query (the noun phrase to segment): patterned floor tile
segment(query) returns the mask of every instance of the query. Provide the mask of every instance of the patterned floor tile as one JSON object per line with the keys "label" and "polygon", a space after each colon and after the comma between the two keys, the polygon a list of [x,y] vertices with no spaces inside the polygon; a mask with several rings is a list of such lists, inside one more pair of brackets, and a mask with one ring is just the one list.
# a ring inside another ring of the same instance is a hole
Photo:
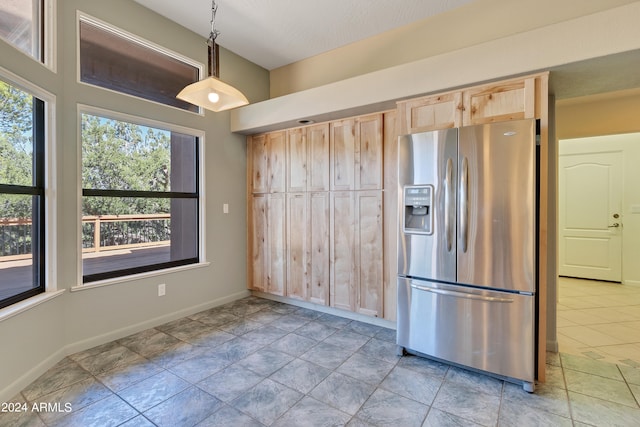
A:
{"label": "patterned floor tile", "polygon": [[222,404],[220,401],[197,387],[191,387],[166,400],[145,412],[144,415],[158,427],[193,426],[202,421],[218,409]]}
{"label": "patterned floor tile", "polygon": [[247,390],[256,385],[264,379],[264,377],[235,364],[211,376],[206,378],[196,385],[202,389],[217,398],[225,402],[231,401]]}
{"label": "patterned floor tile", "polygon": [[266,378],[265,380],[242,395],[230,403],[232,406],[264,424],[269,425],[281,416],[300,400],[304,396],[300,393],[285,386]]}
{"label": "patterned floor tile", "polygon": [[308,393],[327,377],[331,372],[330,370],[306,361],[300,359],[296,359],[291,362],[273,374],[270,378],[288,387],[303,393]]}
{"label": "patterned floor tile", "polygon": [[428,406],[419,403],[385,390],[377,389],[366,402],[355,416],[374,425],[413,427],[411,426],[420,427],[421,426],[429,408]]}
{"label": "patterned floor tile", "polygon": [[375,387],[342,374],[333,372],[315,388],[311,391],[310,396],[333,407],[352,415],[356,413],[373,392]]}

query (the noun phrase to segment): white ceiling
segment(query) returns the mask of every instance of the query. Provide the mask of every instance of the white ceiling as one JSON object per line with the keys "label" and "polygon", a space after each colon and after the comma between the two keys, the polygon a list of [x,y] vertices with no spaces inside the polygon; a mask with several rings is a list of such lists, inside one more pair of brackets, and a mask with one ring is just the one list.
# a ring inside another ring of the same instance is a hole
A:
{"label": "white ceiling", "polygon": [[[218,7],[215,26],[221,33],[217,40],[221,46],[269,70],[295,62],[386,31],[406,25],[456,8],[475,0],[216,0]],[[207,38],[210,32],[211,0],[134,0],[138,3]]]}

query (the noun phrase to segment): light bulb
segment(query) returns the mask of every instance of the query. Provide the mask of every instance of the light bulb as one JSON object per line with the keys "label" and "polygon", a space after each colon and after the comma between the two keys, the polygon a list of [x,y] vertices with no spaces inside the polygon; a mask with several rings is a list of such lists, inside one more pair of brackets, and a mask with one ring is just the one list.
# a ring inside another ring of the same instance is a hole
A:
{"label": "light bulb", "polygon": [[212,91],[208,95],[208,100],[212,103],[216,103],[219,101],[220,97],[217,93]]}

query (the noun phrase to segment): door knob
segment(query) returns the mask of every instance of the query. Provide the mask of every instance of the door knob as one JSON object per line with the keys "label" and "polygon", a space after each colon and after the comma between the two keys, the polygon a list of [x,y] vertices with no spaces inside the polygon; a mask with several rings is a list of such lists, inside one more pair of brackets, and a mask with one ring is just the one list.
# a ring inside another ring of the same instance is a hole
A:
{"label": "door knob", "polygon": [[615,223],[612,225],[608,226],[608,228],[610,228],[619,227],[620,225],[619,223]]}

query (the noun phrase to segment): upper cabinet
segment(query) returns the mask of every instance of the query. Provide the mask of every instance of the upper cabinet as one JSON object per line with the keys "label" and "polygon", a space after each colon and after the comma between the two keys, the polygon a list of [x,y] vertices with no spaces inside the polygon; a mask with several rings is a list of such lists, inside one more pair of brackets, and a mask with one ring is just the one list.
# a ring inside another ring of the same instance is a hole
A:
{"label": "upper cabinet", "polygon": [[404,134],[409,134],[449,128],[460,127],[462,122],[462,112],[463,108],[462,103],[462,92],[452,92],[406,101],[399,103],[400,123]]}
{"label": "upper cabinet", "polygon": [[371,115],[331,122],[330,127],[330,186],[332,191],[361,190],[382,189],[383,139],[383,123],[382,114],[373,114]]}
{"label": "upper cabinet", "polygon": [[301,128],[287,129],[287,192],[318,191],[329,191],[329,123],[325,123]]}
{"label": "upper cabinet", "polygon": [[398,102],[399,134],[408,134],[471,125],[528,118],[541,118],[541,105],[547,102],[546,91],[542,89],[543,83],[548,77],[547,73],[535,75],[471,87],[459,91],[437,94]]}
{"label": "upper cabinet", "polygon": [[530,118],[536,118],[536,88],[535,77],[513,80],[471,88],[463,92],[464,102],[463,125],[471,125]]}
{"label": "upper cabinet", "polygon": [[250,180],[252,193],[279,193],[285,191],[286,139],[286,131],[279,131],[266,134],[252,136],[248,138],[249,161],[252,163],[248,169],[251,173]]}

